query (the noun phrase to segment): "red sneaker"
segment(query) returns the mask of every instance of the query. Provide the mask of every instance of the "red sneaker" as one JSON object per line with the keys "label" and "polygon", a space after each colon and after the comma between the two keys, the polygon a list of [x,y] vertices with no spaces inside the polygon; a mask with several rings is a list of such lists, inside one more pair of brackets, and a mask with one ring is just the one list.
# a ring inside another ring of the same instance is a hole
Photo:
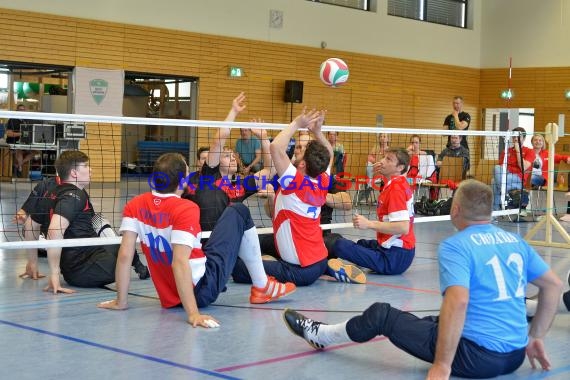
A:
{"label": "red sneaker", "polygon": [[268,281],[264,289],[253,286],[251,287],[250,302],[252,304],[261,304],[270,302],[276,300],[281,297],[293,293],[296,289],[296,285],[291,282],[283,283],[278,282],[275,278],[268,276]]}

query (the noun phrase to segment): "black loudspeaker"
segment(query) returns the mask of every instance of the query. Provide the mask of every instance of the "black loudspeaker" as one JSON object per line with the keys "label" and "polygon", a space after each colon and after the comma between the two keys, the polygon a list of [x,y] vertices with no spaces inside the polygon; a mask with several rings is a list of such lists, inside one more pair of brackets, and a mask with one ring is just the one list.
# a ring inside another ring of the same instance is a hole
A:
{"label": "black loudspeaker", "polygon": [[290,80],[286,80],[285,83],[284,102],[293,103],[302,103],[303,95],[303,81]]}

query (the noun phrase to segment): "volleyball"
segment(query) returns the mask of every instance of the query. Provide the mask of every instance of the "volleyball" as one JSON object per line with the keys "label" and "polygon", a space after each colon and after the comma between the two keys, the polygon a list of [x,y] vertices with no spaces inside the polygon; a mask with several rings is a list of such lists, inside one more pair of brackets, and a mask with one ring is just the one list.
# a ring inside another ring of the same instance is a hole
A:
{"label": "volleyball", "polygon": [[320,78],[322,82],[328,86],[335,87],[339,86],[345,83],[348,79],[349,74],[349,70],[347,65],[342,59],[336,58],[329,58],[321,64],[320,71]]}

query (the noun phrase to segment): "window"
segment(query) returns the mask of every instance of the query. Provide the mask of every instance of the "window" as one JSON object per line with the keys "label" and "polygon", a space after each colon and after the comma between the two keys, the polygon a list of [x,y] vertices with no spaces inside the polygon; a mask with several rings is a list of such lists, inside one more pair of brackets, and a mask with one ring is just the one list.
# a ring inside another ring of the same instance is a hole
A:
{"label": "window", "polygon": [[[0,109],[15,108],[15,104],[24,104],[29,111],[42,111],[42,99],[43,95],[57,95],[66,94],[67,90],[67,77],[73,68],[66,66],[59,66],[43,64],[19,62],[0,61]],[[62,108],[64,103],[66,107],[54,112],[67,113],[67,102],[62,102]]]}
{"label": "window", "polygon": [[0,92],[7,92],[8,88],[8,76],[6,72],[2,71],[0,71]]}
{"label": "window", "polygon": [[464,28],[467,28],[467,10],[468,0],[388,0],[388,15],[403,17],[440,24]]}
{"label": "window", "polygon": [[346,7],[356,9],[367,11],[371,11],[371,2],[374,0],[308,0],[308,1],[321,3]]}
{"label": "window", "polygon": [[[6,70],[5,72],[5,69],[0,68],[0,109],[7,109],[8,107],[8,75]],[[4,137],[4,128],[0,126],[0,139]],[[1,122],[0,125],[2,124]]]}

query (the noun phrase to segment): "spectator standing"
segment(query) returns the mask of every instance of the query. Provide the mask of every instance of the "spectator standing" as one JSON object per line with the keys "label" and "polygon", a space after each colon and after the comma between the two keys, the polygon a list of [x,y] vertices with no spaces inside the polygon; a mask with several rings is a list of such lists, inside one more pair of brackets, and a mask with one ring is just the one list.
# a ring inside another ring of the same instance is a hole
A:
{"label": "spectator standing", "polygon": [[[471,118],[469,114],[463,111],[463,98],[460,96],[454,96],[452,104],[453,109],[452,113],[447,116],[444,121],[443,126],[450,130],[468,130],[470,125]],[[469,148],[466,135],[460,144],[469,150]],[[447,146],[451,145],[450,144],[450,138],[448,138]]]}

